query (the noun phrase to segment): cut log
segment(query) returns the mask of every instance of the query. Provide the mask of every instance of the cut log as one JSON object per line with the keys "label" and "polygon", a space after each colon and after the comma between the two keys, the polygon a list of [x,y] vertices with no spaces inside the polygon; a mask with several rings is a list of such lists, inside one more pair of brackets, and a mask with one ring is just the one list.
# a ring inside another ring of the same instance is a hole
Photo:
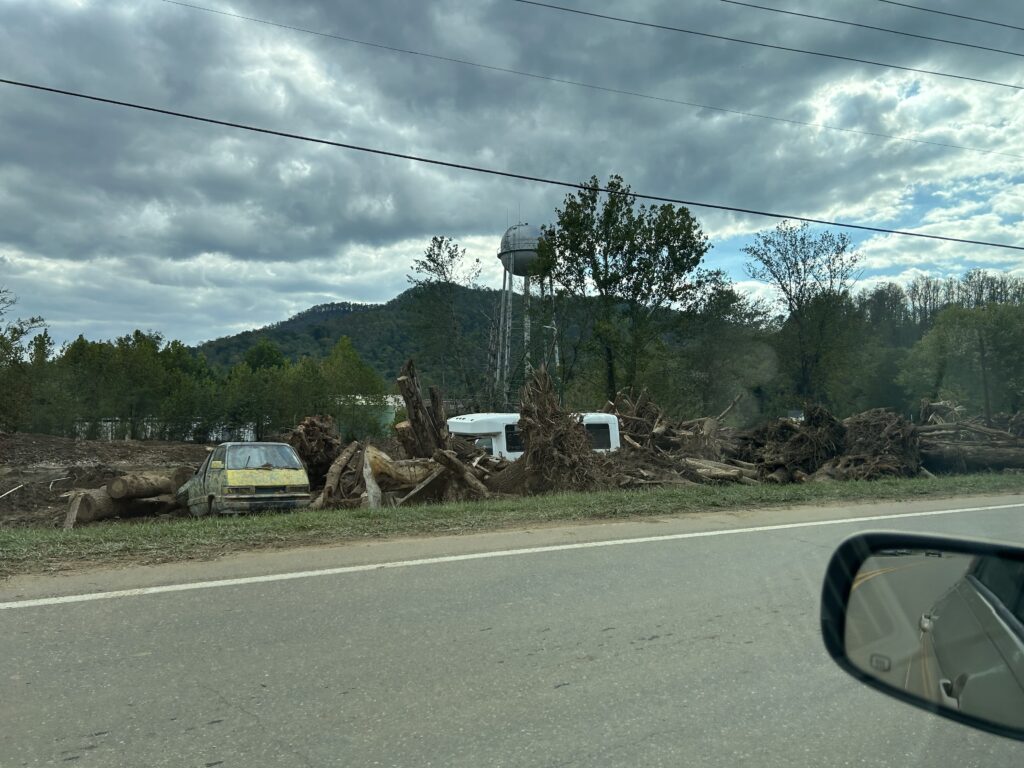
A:
{"label": "cut log", "polygon": [[171,513],[180,510],[176,497],[172,494],[163,494],[152,497],[136,499],[113,499],[105,487],[79,491],[71,496],[67,515],[64,524],[64,528],[72,528],[76,525],[116,517],[136,517]]}
{"label": "cut log", "polygon": [[112,479],[106,484],[106,491],[110,498],[115,500],[128,499],[136,499],[157,496],[163,494],[173,494],[178,488],[173,478],[165,474],[149,473],[151,474],[136,474],[126,475]]}
{"label": "cut log", "polygon": [[490,493],[486,486],[475,476],[471,470],[452,453],[437,449],[433,455],[434,461],[448,469],[471,489],[483,498],[489,497]]}

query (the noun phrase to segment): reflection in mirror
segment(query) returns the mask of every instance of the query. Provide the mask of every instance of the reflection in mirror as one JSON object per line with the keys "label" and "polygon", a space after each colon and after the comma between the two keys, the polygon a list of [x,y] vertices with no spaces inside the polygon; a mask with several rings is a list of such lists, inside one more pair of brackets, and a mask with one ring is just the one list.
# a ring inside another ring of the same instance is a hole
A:
{"label": "reflection in mirror", "polygon": [[845,651],[852,664],[881,683],[937,705],[1011,728],[1024,728],[1024,562],[986,556],[979,557],[942,551],[901,549],[880,551],[864,562],[853,583],[846,614]]}

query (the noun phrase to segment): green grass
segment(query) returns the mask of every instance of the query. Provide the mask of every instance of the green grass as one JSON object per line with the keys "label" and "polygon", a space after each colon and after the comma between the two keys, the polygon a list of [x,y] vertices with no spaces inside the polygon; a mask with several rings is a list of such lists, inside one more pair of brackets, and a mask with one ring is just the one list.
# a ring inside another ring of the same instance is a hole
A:
{"label": "green grass", "polygon": [[557,522],[607,520],[733,509],[749,509],[791,505],[890,500],[1024,492],[1024,478],[1015,475],[983,474],[925,479],[819,483],[783,486],[709,486],[651,490],[563,494],[520,499],[375,510],[304,510],[292,513],[265,513],[244,516],[162,520],[133,523],[101,523],[69,531],[40,528],[15,528],[0,530],[0,578],[19,573],[47,572],[89,565],[151,563],[213,558],[227,553],[264,548],[303,546],[398,536],[456,534]]}

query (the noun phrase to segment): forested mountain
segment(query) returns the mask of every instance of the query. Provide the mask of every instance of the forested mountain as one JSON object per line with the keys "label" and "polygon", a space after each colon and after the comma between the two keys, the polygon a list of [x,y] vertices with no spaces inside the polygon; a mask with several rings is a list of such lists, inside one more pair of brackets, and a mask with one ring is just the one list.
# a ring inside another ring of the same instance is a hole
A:
{"label": "forested mountain", "polygon": [[[213,368],[225,370],[244,360],[246,353],[262,339],[272,342],[289,361],[296,362],[305,356],[320,358],[327,356],[341,337],[348,337],[361,358],[387,381],[392,381],[407,358],[414,357],[423,375],[430,380],[443,378],[443,365],[430,333],[423,333],[438,314],[427,309],[439,306],[435,295],[440,289],[435,286],[420,286],[408,290],[384,304],[362,304],[343,302],[317,305],[273,325],[205,342],[197,347]],[[468,345],[486,355],[491,318],[496,316],[500,291],[453,286],[457,320]]]}

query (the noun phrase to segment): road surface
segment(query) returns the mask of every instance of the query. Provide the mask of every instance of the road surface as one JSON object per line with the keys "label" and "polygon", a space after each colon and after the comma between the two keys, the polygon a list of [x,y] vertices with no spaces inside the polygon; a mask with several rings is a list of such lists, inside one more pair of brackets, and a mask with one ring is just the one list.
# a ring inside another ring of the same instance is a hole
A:
{"label": "road surface", "polygon": [[151,766],[739,766],[1020,766],[1023,746],[924,714],[861,686],[836,668],[823,651],[817,622],[820,582],[829,554],[846,535],[871,528],[985,536],[1024,544],[1024,503],[1020,495],[894,504],[693,515],[647,521],[255,554],[218,562],[15,579],[0,586],[0,765]]}

